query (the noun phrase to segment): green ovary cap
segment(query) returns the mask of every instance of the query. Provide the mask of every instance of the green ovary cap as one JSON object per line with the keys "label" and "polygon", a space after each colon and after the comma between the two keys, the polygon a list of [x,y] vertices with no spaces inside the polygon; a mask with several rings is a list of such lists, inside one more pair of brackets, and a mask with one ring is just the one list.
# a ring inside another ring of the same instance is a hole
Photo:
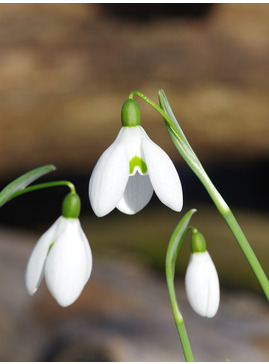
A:
{"label": "green ovary cap", "polygon": [[121,113],[122,126],[129,127],[139,126],[141,121],[140,110],[138,105],[137,102],[132,99],[127,99],[124,103],[122,108]]}
{"label": "green ovary cap", "polygon": [[63,201],[62,208],[62,216],[66,218],[78,218],[80,214],[80,206],[81,208],[80,198],[76,193],[72,192],[68,194]]}
{"label": "green ovary cap", "polygon": [[200,232],[196,231],[195,233],[194,231],[192,236],[191,243],[191,249],[193,253],[199,253],[204,252],[207,250],[206,246],[206,242],[204,237]]}

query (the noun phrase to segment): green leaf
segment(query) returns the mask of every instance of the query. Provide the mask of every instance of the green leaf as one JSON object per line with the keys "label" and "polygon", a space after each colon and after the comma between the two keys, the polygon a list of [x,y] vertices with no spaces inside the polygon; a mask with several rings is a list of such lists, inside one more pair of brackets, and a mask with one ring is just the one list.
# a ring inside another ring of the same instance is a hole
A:
{"label": "green leaf", "polygon": [[172,279],[173,279],[175,270],[175,265],[179,250],[184,239],[185,235],[187,231],[188,225],[192,216],[196,211],[196,209],[190,209],[184,216],[180,221],[174,231],[170,239],[170,240],[167,251],[166,260],[166,268],[170,274],[169,274]]}
{"label": "green leaf", "polygon": [[34,181],[46,174],[55,170],[57,168],[53,165],[44,165],[46,166],[39,167],[28,172],[19,177],[7,185],[0,193],[0,207],[1,207],[7,202],[12,199],[12,195],[17,192],[24,189],[30,184]]}
{"label": "green leaf", "polygon": [[202,172],[203,168],[199,160],[189,143],[174,115],[170,105],[166,96],[163,90],[159,90],[158,95],[159,93],[159,100],[160,106],[163,111],[169,119],[171,123],[169,123],[164,118],[169,133],[174,144],[181,155],[184,159],[194,171],[198,171]]}
{"label": "green leaf", "polygon": [[159,96],[159,100],[160,106],[165,113],[169,118],[173,125],[173,129],[178,131],[180,136],[180,139],[184,142],[190,147],[190,146],[179,124],[173,113],[172,109],[165,94],[163,90],[159,90],[158,94]]}

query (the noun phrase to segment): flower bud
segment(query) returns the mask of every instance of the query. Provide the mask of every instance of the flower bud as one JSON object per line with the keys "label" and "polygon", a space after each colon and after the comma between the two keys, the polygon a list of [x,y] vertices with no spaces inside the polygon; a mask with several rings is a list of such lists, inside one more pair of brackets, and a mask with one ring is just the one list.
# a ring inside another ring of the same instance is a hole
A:
{"label": "flower bud", "polygon": [[131,127],[137,126],[140,125],[141,119],[140,110],[138,105],[137,102],[132,99],[127,99],[124,103],[122,108],[121,113],[122,126]]}
{"label": "flower bud", "polygon": [[206,248],[206,244],[202,234],[194,232],[192,242],[192,248],[193,252],[190,258],[185,277],[185,286],[188,300],[191,306],[196,313],[202,316],[209,317],[213,317],[216,313],[219,306],[220,294],[219,281],[217,272],[214,264]]}

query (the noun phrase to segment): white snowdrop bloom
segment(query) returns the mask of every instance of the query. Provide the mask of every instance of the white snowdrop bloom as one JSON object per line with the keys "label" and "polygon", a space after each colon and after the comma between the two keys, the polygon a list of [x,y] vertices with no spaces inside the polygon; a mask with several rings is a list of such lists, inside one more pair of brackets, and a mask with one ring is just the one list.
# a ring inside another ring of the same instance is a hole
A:
{"label": "white snowdrop bloom", "polygon": [[92,268],[92,255],[88,240],[81,227],[79,219],[60,216],[56,221],[40,238],[36,244],[29,258],[25,274],[25,284],[28,292],[31,296],[36,292],[44,276],[49,290],[58,303],[64,307],[70,305],[78,298],[82,291],[90,276]]}
{"label": "white snowdrop bloom", "polygon": [[192,253],[190,258],[185,277],[185,284],[188,300],[191,306],[195,312],[202,316],[208,317],[210,318],[214,316],[218,310],[220,298],[220,292],[218,275],[214,264],[207,250],[203,252],[196,252]]}
{"label": "white snowdrop bloom", "polygon": [[[89,186],[89,196],[91,205],[96,215],[101,217],[112,211],[115,207],[124,213],[129,214],[135,214],[146,206],[155,191],[160,201],[175,211],[181,211],[183,202],[182,189],[180,180],[174,165],[168,155],[156,144],[150,139],[144,130],[140,125],[140,113],[138,119],[131,119],[128,113],[128,120],[123,117],[123,125],[116,139],[113,143],[102,155],[99,159],[91,175]],[[134,105],[135,101],[131,100],[127,100],[127,104],[123,105],[123,110]]]}

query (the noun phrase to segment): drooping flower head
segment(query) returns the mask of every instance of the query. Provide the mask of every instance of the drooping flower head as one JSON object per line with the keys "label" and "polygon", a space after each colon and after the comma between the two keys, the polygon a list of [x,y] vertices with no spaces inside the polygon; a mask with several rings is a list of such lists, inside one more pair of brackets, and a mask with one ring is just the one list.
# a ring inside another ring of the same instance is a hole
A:
{"label": "drooping flower head", "polygon": [[163,150],[149,138],[145,131],[140,125],[140,111],[136,102],[132,98],[125,101],[122,110],[122,127],[116,139],[113,143],[102,155],[99,159],[91,175],[89,186],[89,196],[92,207],[96,215],[100,217],[105,215],[112,211],[115,207],[124,213],[129,214],[134,214],[144,208],[150,200],[154,190],[161,202],[176,211],[181,211],[183,202],[181,182],[174,166],[171,160]]}
{"label": "drooping flower head", "polygon": [[36,292],[44,276],[49,290],[58,303],[64,307],[70,305],[78,298],[82,291],[90,276],[92,268],[92,255],[88,240],[81,227],[79,219],[80,207],[80,200],[78,195],[74,193],[69,193],[64,200],[62,210],[62,215],[56,221],[40,238],[36,244],[29,258],[25,274],[25,282],[28,293],[32,295]]}
{"label": "drooping flower head", "polygon": [[206,243],[202,234],[197,231],[193,233],[192,240],[192,252],[187,269],[185,277],[185,284],[188,301],[195,312],[202,316],[212,318],[216,313],[219,306],[220,296],[219,281],[217,272],[214,264],[206,248]]}

